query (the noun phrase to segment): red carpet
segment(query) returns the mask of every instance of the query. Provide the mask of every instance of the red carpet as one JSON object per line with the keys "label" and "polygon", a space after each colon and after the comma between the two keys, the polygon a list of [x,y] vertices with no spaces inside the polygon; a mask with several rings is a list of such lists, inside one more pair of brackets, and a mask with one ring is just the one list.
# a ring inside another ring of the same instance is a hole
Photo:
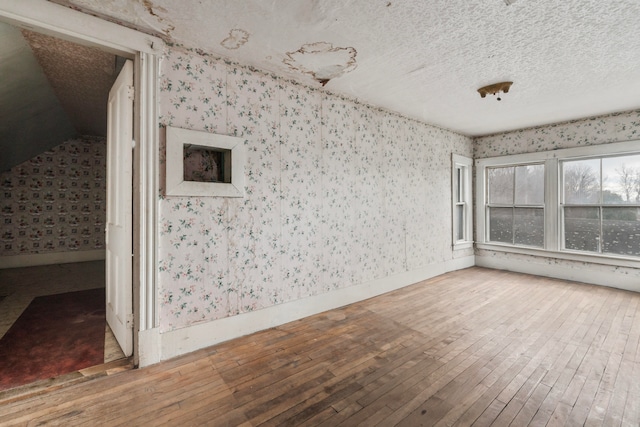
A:
{"label": "red carpet", "polygon": [[36,381],[54,377],[104,363],[105,315],[105,289],[93,289],[35,298],[0,341],[0,391]]}

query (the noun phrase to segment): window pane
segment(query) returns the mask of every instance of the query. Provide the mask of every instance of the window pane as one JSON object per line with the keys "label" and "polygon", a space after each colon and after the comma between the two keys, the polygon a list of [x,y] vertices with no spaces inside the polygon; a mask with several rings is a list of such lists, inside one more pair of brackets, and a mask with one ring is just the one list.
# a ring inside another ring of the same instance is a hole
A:
{"label": "window pane", "polygon": [[600,189],[600,159],[593,159],[591,160],[569,161],[563,162],[564,202],[568,204],[582,204],[599,203]]}
{"label": "window pane", "polygon": [[603,208],[603,252],[616,254],[640,256],[640,209],[631,207],[623,207],[619,208]]}
{"label": "window pane", "polygon": [[456,202],[461,202],[462,200],[462,192],[463,194],[462,187],[463,183],[462,178],[462,170],[460,167],[456,168],[456,186],[455,184],[456,190]]}
{"label": "window pane", "polygon": [[496,242],[513,243],[513,208],[490,208],[489,213],[489,229],[490,231],[489,240]]}
{"label": "window pane", "polygon": [[464,228],[465,224],[464,217],[464,205],[456,205],[456,214],[457,220],[456,227],[457,225],[456,236],[456,240],[461,241],[459,240],[464,240]]}
{"label": "window pane", "polygon": [[576,250],[598,252],[598,246],[600,230],[599,212],[599,208],[595,207],[566,207],[564,210],[564,228],[565,248]]}
{"label": "window pane", "polygon": [[515,186],[516,184],[515,201],[516,204],[537,205],[544,205],[544,165],[526,165],[524,166],[517,166],[515,169]]}
{"label": "window pane", "polygon": [[606,204],[640,203],[640,155],[606,158],[602,159],[603,189],[603,202]]}
{"label": "window pane", "polygon": [[514,172],[514,167],[503,167],[501,168],[494,168],[488,169],[488,177],[489,183],[488,187],[489,191],[489,204],[513,204],[513,198]]}
{"label": "window pane", "polygon": [[514,244],[540,247],[544,247],[544,210],[541,208],[515,208],[514,213]]}

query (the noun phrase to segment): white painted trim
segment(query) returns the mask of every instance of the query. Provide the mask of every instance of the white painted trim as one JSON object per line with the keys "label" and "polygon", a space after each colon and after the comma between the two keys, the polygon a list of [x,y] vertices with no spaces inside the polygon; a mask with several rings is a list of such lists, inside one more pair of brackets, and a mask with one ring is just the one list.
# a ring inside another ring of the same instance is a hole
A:
{"label": "white painted trim", "polygon": [[[451,183],[452,229],[452,246],[454,250],[469,248],[473,246],[473,209],[472,186],[472,173],[473,159],[452,153]],[[456,185],[457,177],[456,170],[461,169],[462,179],[462,199],[466,206],[464,224],[457,224],[456,208],[457,204],[456,196],[458,190]],[[457,232],[459,227],[463,227],[463,232],[464,240],[457,240]]]}
{"label": "white painted trim", "polygon": [[572,268],[566,266],[554,265],[550,265],[545,263],[531,262],[524,261],[520,259],[516,260],[500,257],[484,256],[476,255],[476,266],[516,272],[540,276],[556,278],[609,287],[638,292],[640,292],[640,279],[636,276],[609,271],[605,272],[596,270],[582,264]]}
{"label": "white painted trim", "polygon": [[508,245],[496,243],[477,243],[476,248],[482,250],[489,250],[498,252],[522,254],[555,259],[567,260],[586,263],[635,268],[640,268],[640,261],[636,258],[606,255],[594,255],[586,253],[566,251],[557,251],[553,252],[548,250]]}
{"label": "white painted trim", "polygon": [[161,338],[159,328],[150,328],[152,329],[140,330],[138,334],[138,366],[141,367],[148,366],[160,362],[160,340]]}
{"label": "white painted trim", "polygon": [[[134,153],[134,202],[137,215],[134,236],[134,251],[138,256],[134,261],[134,274],[139,285],[138,294],[139,298],[138,303],[139,310],[136,328],[140,331],[157,327],[159,322],[156,298],[157,268],[157,229],[159,162],[157,85],[159,74],[159,58],[155,55],[140,52],[137,63],[135,88],[137,101],[134,128],[137,142]],[[153,341],[140,340],[140,352],[160,351],[142,347],[145,342],[153,345]]]}
{"label": "white painted trim", "polygon": [[[244,183],[246,156],[246,149],[244,143],[244,139],[236,137],[167,126],[166,131],[166,196],[233,197],[239,198],[244,197]],[[186,145],[192,145],[227,150],[231,150],[231,174],[229,183],[184,181],[184,149]]]}
{"label": "white painted trim", "polygon": [[404,273],[315,296],[278,305],[255,311],[200,324],[160,334],[161,348],[160,360],[165,360],[235,338],[277,326],[322,312],[357,302],[420,282],[447,272],[475,266],[475,256],[467,256],[428,266]]}
{"label": "white painted trim", "polygon": [[[629,257],[607,254],[591,254],[561,249],[562,243],[562,231],[560,190],[560,179],[561,173],[559,165],[561,161],[588,158],[597,158],[629,154],[637,154],[640,150],[640,139],[606,144],[503,156],[479,159],[475,160],[476,196],[476,204],[475,208],[476,216],[476,248],[507,252],[531,254],[550,258],[565,259],[601,264],[638,267],[640,263],[637,257]],[[545,237],[544,248],[528,248],[488,241],[487,231],[486,182],[486,168],[491,167],[541,163],[545,164]]]}
{"label": "white painted trim", "polygon": [[97,18],[45,0],[0,0],[0,16],[4,21],[20,27],[34,30],[68,40],[90,45],[120,53],[126,52],[130,54],[141,52],[159,54],[164,44],[161,39]]}
{"label": "white painted trim", "polygon": [[25,267],[45,265],[59,264],[103,260],[105,259],[105,249],[99,250],[82,251],[64,252],[57,252],[37,254],[28,254],[0,257],[0,269]]}

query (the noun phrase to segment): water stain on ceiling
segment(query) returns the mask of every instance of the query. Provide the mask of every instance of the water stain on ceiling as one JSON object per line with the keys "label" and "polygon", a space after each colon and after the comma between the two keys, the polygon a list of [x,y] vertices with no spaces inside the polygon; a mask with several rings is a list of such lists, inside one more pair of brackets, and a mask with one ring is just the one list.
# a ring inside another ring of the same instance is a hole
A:
{"label": "water stain on ceiling", "polygon": [[296,51],[286,53],[287,58],[282,61],[291,68],[291,70],[311,75],[316,80],[324,86],[331,80],[352,71],[357,67],[356,60],[357,50],[352,47],[334,47],[331,43],[323,42],[315,42],[317,43],[306,44]]}
{"label": "water stain on ceiling", "polygon": [[249,34],[247,31],[240,29],[233,29],[229,32],[229,36],[223,40],[220,44],[227,49],[233,50],[237,49],[246,43],[249,39]]}

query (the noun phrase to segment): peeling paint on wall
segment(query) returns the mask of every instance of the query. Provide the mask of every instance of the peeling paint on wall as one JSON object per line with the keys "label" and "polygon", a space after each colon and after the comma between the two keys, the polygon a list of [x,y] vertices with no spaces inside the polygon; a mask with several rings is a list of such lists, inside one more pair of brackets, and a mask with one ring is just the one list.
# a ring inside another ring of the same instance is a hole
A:
{"label": "peeling paint on wall", "polygon": [[249,39],[249,34],[247,31],[240,29],[233,29],[229,32],[229,36],[223,40],[220,44],[224,47],[228,49],[237,49],[246,43]]}
{"label": "peeling paint on wall", "polygon": [[293,70],[301,72],[310,75],[324,86],[331,80],[355,69],[357,65],[356,60],[357,50],[352,47],[334,47],[331,43],[323,42],[315,42],[317,43],[306,44],[296,51],[286,53],[287,57],[282,61]]}

